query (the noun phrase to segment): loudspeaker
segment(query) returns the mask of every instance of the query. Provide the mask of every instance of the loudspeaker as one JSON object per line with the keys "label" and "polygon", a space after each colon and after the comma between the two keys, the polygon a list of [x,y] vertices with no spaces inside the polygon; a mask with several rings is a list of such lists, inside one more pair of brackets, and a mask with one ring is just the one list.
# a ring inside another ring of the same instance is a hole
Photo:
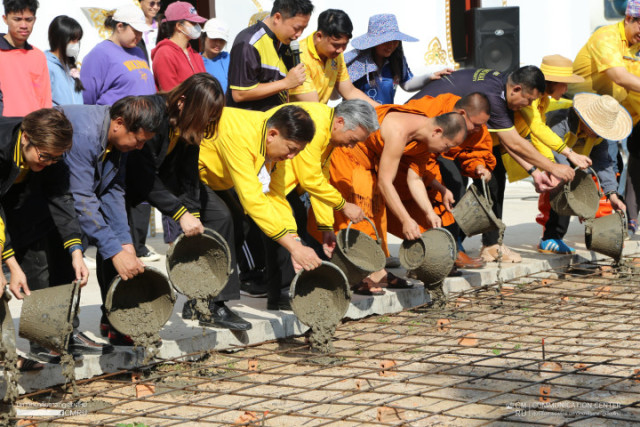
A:
{"label": "loudspeaker", "polygon": [[509,72],[519,68],[519,7],[496,7],[492,8],[477,8],[466,11],[470,27],[469,36],[471,60],[469,65],[475,68],[486,68],[498,70],[502,72]]}

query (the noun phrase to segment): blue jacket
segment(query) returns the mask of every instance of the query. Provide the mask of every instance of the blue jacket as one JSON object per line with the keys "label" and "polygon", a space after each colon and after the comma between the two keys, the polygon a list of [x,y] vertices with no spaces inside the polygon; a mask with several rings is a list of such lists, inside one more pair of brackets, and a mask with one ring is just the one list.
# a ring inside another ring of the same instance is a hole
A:
{"label": "blue jacket", "polygon": [[67,67],[62,64],[58,57],[49,51],[45,51],[51,84],[53,106],[62,105],[83,104],[83,99],[82,92],[75,92],[75,80],[67,73]]}
{"label": "blue jacket", "polygon": [[124,199],[124,186],[126,155],[113,148],[107,153],[107,139],[110,123],[109,106],[81,105],[68,105],[61,108],[74,128],[72,149],[64,156],[70,172],[70,188],[83,233],[91,244],[95,244],[103,258],[108,259],[120,252],[123,244],[131,244],[131,240]]}

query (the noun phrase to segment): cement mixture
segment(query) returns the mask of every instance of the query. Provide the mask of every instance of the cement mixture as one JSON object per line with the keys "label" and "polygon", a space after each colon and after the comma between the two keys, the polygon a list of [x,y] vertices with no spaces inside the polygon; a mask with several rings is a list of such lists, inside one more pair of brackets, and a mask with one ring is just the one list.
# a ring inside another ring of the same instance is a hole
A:
{"label": "cement mixture", "polygon": [[358,266],[364,270],[371,271],[376,271],[380,269],[378,251],[381,250],[375,240],[363,233],[356,230],[349,230],[349,232],[344,231],[348,238],[343,240],[342,249],[343,253]]}
{"label": "cement mixture", "polygon": [[190,299],[206,299],[210,297],[214,297],[221,292],[228,280],[228,258],[226,252],[221,249],[210,249],[200,255],[192,255],[193,251],[189,251],[188,248],[184,248],[178,253],[173,256],[171,266],[168,270],[169,277],[174,285],[185,295]]}
{"label": "cement mixture", "polygon": [[16,416],[16,411],[14,405],[19,396],[18,385],[18,379],[20,375],[19,370],[17,366],[18,356],[14,348],[12,348],[4,343],[4,340],[0,340],[0,359],[3,360],[3,377],[6,383],[6,391],[1,403],[0,404],[0,425],[10,425],[10,419]]}
{"label": "cement mixture", "polygon": [[313,349],[320,353],[330,353],[334,352],[332,340],[336,327],[342,319],[347,310],[350,303],[350,298],[344,278],[335,271],[328,272],[325,268],[323,271],[311,271],[299,276],[295,285],[295,293],[291,303],[293,311],[300,320],[312,329],[309,337],[309,341]]}

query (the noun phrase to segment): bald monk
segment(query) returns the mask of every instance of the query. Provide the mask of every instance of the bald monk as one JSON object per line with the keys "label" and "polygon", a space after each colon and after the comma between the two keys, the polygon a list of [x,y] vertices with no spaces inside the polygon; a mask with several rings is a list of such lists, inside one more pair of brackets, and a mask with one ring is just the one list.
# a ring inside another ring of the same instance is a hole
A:
{"label": "bald monk", "polygon": [[[361,207],[367,216],[373,221],[382,240],[383,249],[388,256],[386,236],[387,231],[386,208],[390,209],[396,217],[403,219],[403,237],[407,239],[417,239],[421,236],[420,228],[416,221],[410,218],[394,185],[397,172],[400,167],[408,167],[414,170],[418,176],[423,177],[429,172],[426,167],[432,152],[440,153],[445,152],[462,143],[466,136],[466,124],[464,119],[459,113],[448,113],[434,117],[430,117],[422,111],[401,105],[383,105],[376,108],[380,129],[370,135],[364,143],[359,143],[352,149],[336,148],[331,158],[331,182],[340,192],[346,200]],[[378,285],[386,283],[389,287],[401,288],[408,287],[408,283],[383,269],[373,273],[353,290],[357,293],[367,295],[380,295],[385,293]],[[348,219],[339,212],[335,212],[334,232],[348,227]],[[375,233],[369,223],[365,221],[351,226],[374,237]],[[428,203],[428,198],[425,186],[413,196],[419,204]]]}

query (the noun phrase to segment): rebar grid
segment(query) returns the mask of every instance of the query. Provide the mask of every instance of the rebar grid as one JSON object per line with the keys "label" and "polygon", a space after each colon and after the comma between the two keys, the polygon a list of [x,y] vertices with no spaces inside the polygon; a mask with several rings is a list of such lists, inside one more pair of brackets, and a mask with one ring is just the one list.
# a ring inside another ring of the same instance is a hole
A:
{"label": "rebar grid", "polygon": [[[94,426],[139,423],[156,426],[201,425],[354,425],[511,425],[515,424],[578,425],[635,425],[640,419],[640,341],[640,313],[635,309],[640,299],[640,259],[633,258],[625,266],[612,268],[605,264],[583,264],[542,272],[508,281],[500,289],[488,286],[451,296],[446,306],[423,306],[393,315],[377,316],[339,326],[334,341],[336,352],[330,356],[311,353],[303,337],[238,348],[239,352],[193,354],[147,366],[140,380],[132,382],[130,370],[78,382],[77,397],[57,387],[22,396],[18,406],[41,402],[82,403],[74,408],[86,413],[34,420],[62,425]],[[148,396],[137,395],[141,388],[149,391]],[[201,361],[188,361],[200,355]],[[638,271],[631,265],[638,261]]]}

